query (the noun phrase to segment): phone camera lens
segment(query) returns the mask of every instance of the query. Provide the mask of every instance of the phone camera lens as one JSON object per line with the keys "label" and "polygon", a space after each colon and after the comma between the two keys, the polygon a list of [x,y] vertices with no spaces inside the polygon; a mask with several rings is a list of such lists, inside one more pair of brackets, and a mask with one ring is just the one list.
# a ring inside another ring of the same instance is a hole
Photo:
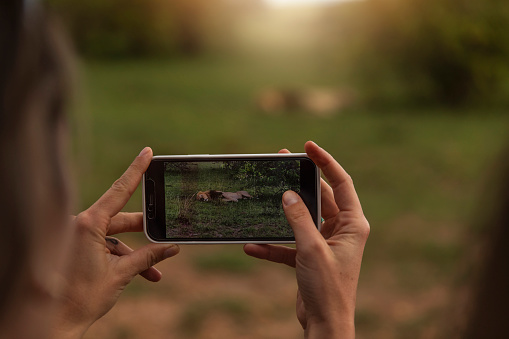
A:
{"label": "phone camera lens", "polygon": [[153,205],[149,205],[148,207],[148,211],[151,212],[155,211],[154,210],[154,206]]}
{"label": "phone camera lens", "polygon": [[153,212],[149,212],[148,215],[148,219],[154,219],[154,213]]}

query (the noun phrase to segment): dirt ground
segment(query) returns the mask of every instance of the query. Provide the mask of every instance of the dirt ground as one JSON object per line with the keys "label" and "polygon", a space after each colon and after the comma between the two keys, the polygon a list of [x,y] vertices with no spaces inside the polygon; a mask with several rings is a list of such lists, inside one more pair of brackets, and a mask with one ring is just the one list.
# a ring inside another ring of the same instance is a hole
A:
{"label": "dirt ground", "polygon": [[[296,292],[296,285],[293,270],[279,265],[260,262],[246,256],[242,251],[242,246],[219,246],[182,246],[178,256],[156,266],[163,272],[163,279],[157,283],[146,282],[139,276],[125,292],[114,309],[90,328],[85,338],[247,338],[297,338],[302,331],[296,318],[294,308]],[[230,255],[232,259],[239,255],[246,264],[247,268],[240,268],[243,263],[232,263],[227,260]],[[215,254],[220,258],[216,261],[199,263]]]}
{"label": "dirt ground", "polygon": [[[181,246],[181,254],[156,266],[163,272],[163,279],[157,283],[149,283],[138,276],[126,290],[113,310],[91,327],[86,335],[85,339],[100,338],[128,339],[141,338],[238,338],[247,339],[298,338],[304,335],[295,315],[296,284],[293,269],[284,266],[257,260],[244,255],[241,245],[217,245],[213,246]],[[405,289],[401,288],[401,274],[396,266],[385,260],[378,265],[370,264],[362,271],[357,302],[357,338],[435,338],[442,328],[440,319],[454,296],[447,285],[431,283]],[[125,241],[133,245],[146,243],[142,238],[129,238]]]}

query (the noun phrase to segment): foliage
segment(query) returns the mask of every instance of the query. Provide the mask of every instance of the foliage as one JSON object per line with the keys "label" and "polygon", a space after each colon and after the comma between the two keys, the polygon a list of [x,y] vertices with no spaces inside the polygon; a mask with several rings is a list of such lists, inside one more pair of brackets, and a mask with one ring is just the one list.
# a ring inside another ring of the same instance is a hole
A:
{"label": "foliage", "polygon": [[360,5],[355,14],[362,22],[346,22],[340,23],[355,30],[357,34],[346,38],[346,48],[354,49],[353,75],[362,78],[362,82],[366,87],[374,86],[371,92],[387,94],[394,81],[400,96],[411,102],[436,102],[455,106],[475,102],[490,100],[502,92],[508,69],[507,62],[509,55],[509,9],[504,1],[495,0],[370,0]]}
{"label": "foliage", "polygon": [[69,0],[48,0],[49,4],[64,20],[79,51],[89,57],[119,57],[173,55],[193,55],[200,54],[207,49],[212,49],[218,44],[223,43],[217,37],[227,37],[232,20],[226,13],[223,0],[114,0],[107,1],[97,0],[82,1]]}
{"label": "foliage", "polygon": [[228,170],[233,180],[238,180],[244,183],[245,187],[269,187],[280,195],[289,190],[299,186],[299,162],[294,160],[288,161],[233,161],[223,164],[223,167]]}
{"label": "foliage", "polygon": [[[225,55],[232,51],[242,54],[248,44],[251,57],[263,55],[273,62],[277,55],[291,56],[292,62],[305,59],[309,54],[330,61],[321,63],[351,87],[357,87],[360,101],[376,104],[391,102],[421,105],[425,103],[459,106],[473,103],[504,102],[507,89],[506,79],[509,74],[509,8],[503,0],[375,0],[355,1],[327,7],[318,18],[303,22],[311,27],[302,38],[312,40],[303,50],[292,46],[291,42],[297,34],[290,31],[277,32],[287,21],[300,28],[299,12],[270,13],[261,0],[114,0],[106,1],[46,0],[64,20],[79,51],[88,57],[191,56],[214,54]],[[271,39],[265,32],[272,33],[281,38],[274,45],[259,43]],[[304,67],[312,67],[316,60],[305,60]],[[246,35],[246,31],[260,34]],[[280,49],[269,50],[280,45]],[[290,62],[287,56],[283,62]]]}

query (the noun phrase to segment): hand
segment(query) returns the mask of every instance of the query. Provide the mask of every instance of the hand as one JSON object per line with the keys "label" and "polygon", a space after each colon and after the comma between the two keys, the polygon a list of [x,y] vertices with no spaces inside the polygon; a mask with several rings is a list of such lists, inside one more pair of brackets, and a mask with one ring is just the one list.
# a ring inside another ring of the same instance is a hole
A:
{"label": "hand", "polygon": [[322,171],[329,182],[330,186],[322,179],[321,184],[322,216],[325,220],[322,224],[321,233],[317,230],[307,209],[299,195],[289,190],[283,196],[283,207],[288,221],[294,232],[296,241],[296,249],[281,246],[248,244],[244,248],[246,253],[255,257],[295,267],[298,285],[297,308],[297,316],[304,330],[307,338],[355,338],[354,318],[356,293],[364,246],[370,231],[369,225],[364,215],[351,178],[330,154],[312,142],[306,142],[305,149],[308,155]]}
{"label": "hand", "polygon": [[161,279],[161,273],[152,266],[166,258],[176,255],[179,251],[178,246],[165,244],[149,244],[134,251],[111,235],[126,232],[142,232],[142,213],[126,213],[120,212],[136,189],[151,160],[152,150],[148,147],[143,150],[126,171],[99,200],[88,209],[73,218],[72,225],[75,229],[75,239],[69,262],[70,266],[62,277],[64,289],[59,298],[59,318],[54,337],[80,338],[91,324],[108,312],[114,305],[123,290],[138,273],[148,280],[156,282]]}

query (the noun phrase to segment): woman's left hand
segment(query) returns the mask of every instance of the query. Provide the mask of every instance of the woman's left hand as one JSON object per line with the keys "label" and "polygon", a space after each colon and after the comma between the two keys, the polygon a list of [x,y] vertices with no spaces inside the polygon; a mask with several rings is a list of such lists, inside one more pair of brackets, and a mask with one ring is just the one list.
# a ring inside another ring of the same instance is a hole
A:
{"label": "woman's left hand", "polygon": [[161,273],[152,266],[165,259],[176,255],[179,251],[178,246],[165,244],[148,244],[134,251],[112,235],[127,232],[138,232],[143,230],[143,213],[128,213],[120,212],[135,191],[152,158],[152,150],[146,147],[125,172],[100,199],[89,208],[73,218],[72,225],[75,229],[75,236],[69,260],[70,267],[62,276],[63,291],[58,297],[58,323],[53,337],[80,338],[93,323],[108,312],[114,306],[122,291],[138,273],[148,280],[156,282],[161,279]]}

